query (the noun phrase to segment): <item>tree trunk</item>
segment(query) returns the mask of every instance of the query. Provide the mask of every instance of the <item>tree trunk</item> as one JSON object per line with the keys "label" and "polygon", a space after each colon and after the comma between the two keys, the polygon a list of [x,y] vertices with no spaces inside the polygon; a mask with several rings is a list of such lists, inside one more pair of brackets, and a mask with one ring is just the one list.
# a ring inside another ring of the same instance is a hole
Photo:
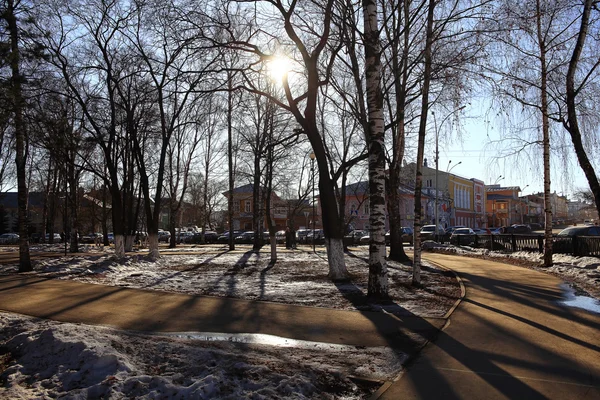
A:
{"label": "tree trunk", "polygon": [[365,66],[368,118],[367,130],[366,134],[369,157],[369,208],[370,212],[369,221],[370,227],[368,297],[375,298],[388,298],[388,275],[385,257],[386,253],[385,240],[385,183],[384,136],[383,97],[381,86],[381,70],[377,4],[375,0],[363,0],[363,8],[365,32]]}
{"label": "tree trunk", "polygon": [[228,240],[229,250],[231,251],[235,250],[233,218],[234,213],[233,206],[234,196],[233,198],[234,182],[233,157],[233,129],[232,125],[233,101],[232,76],[229,72],[228,81],[228,97],[227,120],[228,144],[228,182],[229,186],[228,199],[228,217],[229,233]]}
{"label": "tree trunk", "polygon": [[348,279],[349,276],[345,264],[345,256],[343,246],[343,238],[328,238],[326,235],[325,242],[329,266],[329,272],[328,277],[333,280],[336,281]]}
{"label": "tree trunk", "polygon": [[415,218],[414,229],[415,233],[414,244],[414,254],[412,284],[417,286],[421,286],[421,239],[420,235],[421,217],[422,168],[424,156],[424,149],[429,102],[428,98],[431,75],[431,52],[433,37],[433,27],[435,0],[429,0],[426,33],[426,42],[424,52],[424,69],[421,112],[419,129],[415,181],[415,207],[414,212]]}
{"label": "tree trunk", "polygon": [[537,34],[540,53],[541,81],[541,103],[542,121],[543,143],[544,184],[545,218],[545,235],[544,258],[544,266],[548,267],[552,266],[553,239],[552,230],[552,209],[550,193],[551,188],[550,175],[550,146],[549,129],[548,106],[547,80],[548,74],[546,60],[546,46],[541,25],[541,9],[540,0],[536,0],[536,14]]}
{"label": "tree trunk", "polygon": [[393,50],[393,71],[397,76],[394,81],[396,100],[396,116],[397,120],[392,139],[392,158],[389,169],[389,184],[386,188],[388,195],[388,211],[390,228],[390,250],[389,259],[400,262],[405,262],[410,260],[404,249],[402,241],[401,225],[400,197],[399,193],[400,183],[401,164],[404,158],[405,146],[405,122],[406,90],[408,79],[408,71],[410,36],[410,27],[409,2],[405,0],[403,4],[404,25],[398,23],[398,27],[394,32],[397,37],[403,31],[403,50],[402,55],[398,54],[398,37],[393,38],[394,45]]}
{"label": "tree trunk", "polygon": [[158,249],[159,246],[158,241],[158,234],[156,233],[149,233],[148,235],[148,239],[149,257],[154,260],[158,259],[160,257],[160,253]]}
{"label": "tree trunk", "polygon": [[23,118],[24,99],[23,101],[21,83],[23,79],[20,73],[20,55],[18,29],[15,8],[14,0],[7,0],[7,7],[4,13],[7,23],[10,36],[10,58],[11,76],[10,81],[11,85],[10,89],[14,116],[14,123],[16,143],[16,161],[18,192],[17,198],[18,208],[19,244],[19,272],[28,272],[33,270],[30,259],[28,235],[28,197],[26,180],[27,144],[27,133]]}
{"label": "tree trunk", "polygon": [[592,7],[596,2],[592,0],[585,0],[584,4],[584,8],[581,19],[581,23],[575,47],[570,61],[566,80],[567,120],[563,125],[570,134],[579,163],[588,181],[595,203],[596,209],[600,216],[600,183],[583,145],[581,132],[579,126],[576,105],[576,98],[578,91],[575,87],[575,75],[578,65],[585,43],[589,27],[589,20]]}

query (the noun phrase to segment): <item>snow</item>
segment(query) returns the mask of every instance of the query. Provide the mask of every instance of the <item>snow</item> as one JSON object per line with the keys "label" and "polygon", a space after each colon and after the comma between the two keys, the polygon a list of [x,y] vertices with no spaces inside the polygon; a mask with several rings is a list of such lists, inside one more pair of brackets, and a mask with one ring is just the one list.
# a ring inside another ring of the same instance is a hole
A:
{"label": "snow", "polygon": [[[208,332],[181,332],[166,334],[144,334],[101,327],[57,322],[0,312],[0,398],[59,398],[72,399],[111,398],[116,399],[137,397],[155,399],[219,398],[224,399],[252,398],[259,399],[360,399],[368,397],[385,381],[393,380],[400,372],[407,355],[387,347],[360,347],[301,341],[267,335]],[[229,297],[351,310],[385,310],[398,313],[399,307],[417,315],[427,317],[443,316],[461,293],[452,274],[423,262],[423,290],[410,286],[411,266],[388,261],[390,290],[394,304],[374,304],[366,300],[368,248],[362,247],[346,255],[346,264],[352,277],[351,281],[335,285],[327,277],[326,252],[311,253],[308,249],[289,252],[279,252],[277,264],[271,266],[269,252],[255,253],[243,247],[233,253],[221,246],[202,246],[184,247],[174,250],[160,249],[163,256],[154,262],[142,252],[117,259],[111,249],[86,246],[83,254],[37,259],[32,274],[91,283],[191,294]],[[586,290],[600,287],[600,260],[596,258],[577,258],[556,255],[554,267],[542,270],[562,276],[567,282],[587,282]],[[527,253],[503,254],[474,249],[443,246],[433,250],[487,258],[502,258],[533,268],[539,268],[541,255]],[[31,252],[63,252],[61,246],[39,245]],[[15,273],[18,265],[0,265],[0,273]],[[16,248],[4,247],[3,251],[16,251]]]}

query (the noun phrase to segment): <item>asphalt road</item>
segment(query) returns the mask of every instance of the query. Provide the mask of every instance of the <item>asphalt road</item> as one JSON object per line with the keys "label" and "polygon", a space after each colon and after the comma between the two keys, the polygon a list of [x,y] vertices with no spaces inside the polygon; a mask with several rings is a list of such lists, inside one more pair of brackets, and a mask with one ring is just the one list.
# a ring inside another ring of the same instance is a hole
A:
{"label": "asphalt road", "polygon": [[466,288],[466,296],[451,316],[449,324],[435,341],[427,346],[408,367],[400,379],[383,394],[382,399],[600,399],[600,315],[561,305],[562,294],[559,288],[560,280],[550,275],[523,268],[486,260],[428,253],[425,257],[452,269],[462,278]]}

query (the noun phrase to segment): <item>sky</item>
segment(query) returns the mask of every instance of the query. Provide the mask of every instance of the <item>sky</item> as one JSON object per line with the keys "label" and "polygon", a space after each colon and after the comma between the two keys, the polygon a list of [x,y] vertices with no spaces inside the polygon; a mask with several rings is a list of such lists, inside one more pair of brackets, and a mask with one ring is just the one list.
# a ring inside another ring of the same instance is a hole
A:
{"label": "sky", "polygon": [[[532,146],[516,155],[502,157],[502,155],[513,152],[506,141],[499,141],[507,133],[496,127],[503,125],[500,121],[487,122],[481,111],[467,108],[459,121],[462,126],[460,133],[456,131],[456,124],[449,120],[445,121],[445,126],[440,128],[439,151],[439,171],[447,171],[465,178],[474,178],[484,181],[486,185],[497,183],[503,186],[519,186],[523,191],[521,195],[543,192],[543,156],[541,146]],[[568,196],[570,200],[575,200],[573,194],[581,189],[588,189],[589,185],[578,163],[575,153],[572,151],[563,158],[553,155],[551,161],[551,191]],[[429,140],[426,152],[430,167],[434,167],[435,141],[433,133]],[[565,146],[569,147],[571,142],[565,142]]]}

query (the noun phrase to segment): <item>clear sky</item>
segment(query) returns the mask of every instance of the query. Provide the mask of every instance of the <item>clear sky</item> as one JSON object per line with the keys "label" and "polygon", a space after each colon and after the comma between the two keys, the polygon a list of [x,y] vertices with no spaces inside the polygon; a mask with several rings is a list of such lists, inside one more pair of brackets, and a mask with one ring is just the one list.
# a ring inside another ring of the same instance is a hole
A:
{"label": "clear sky", "polygon": [[[439,151],[440,151],[439,170],[446,171],[468,178],[477,178],[488,184],[498,183],[504,186],[520,186],[524,195],[543,191],[543,179],[542,148],[538,145],[532,145],[526,150],[518,152],[520,145],[509,145],[508,141],[499,141],[506,133],[502,134],[490,124],[485,123],[485,118],[471,115],[469,110],[465,110],[467,117],[461,120],[463,127],[459,134],[448,119],[440,130]],[[579,166],[574,152],[570,151],[566,156],[552,155],[551,190],[567,195],[570,200],[574,200],[572,194],[581,189],[589,189],[587,181]],[[435,144],[434,135],[430,135],[425,156],[430,167],[435,167],[434,160]],[[562,137],[563,143],[553,145],[568,148],[572,145],[567,137]],[[448,137],[450,128],[453,133]]]}

